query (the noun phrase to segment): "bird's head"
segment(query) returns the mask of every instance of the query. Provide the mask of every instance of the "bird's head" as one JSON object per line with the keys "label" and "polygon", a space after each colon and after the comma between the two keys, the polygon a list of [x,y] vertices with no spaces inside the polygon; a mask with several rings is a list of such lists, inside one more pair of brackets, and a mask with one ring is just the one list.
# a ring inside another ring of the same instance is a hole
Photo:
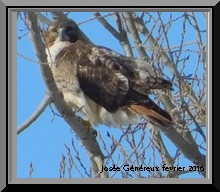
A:
{"label": "bird's head", "polygon": [[78,25],[72,20],[66,20],[68,21],[64,22],[55,21],[49,26],[47,31],[45,31],[44,35],[47,46],[49,47],[53,45],[58,42],[65,41],[73,43],[77,41],[82,39]]}

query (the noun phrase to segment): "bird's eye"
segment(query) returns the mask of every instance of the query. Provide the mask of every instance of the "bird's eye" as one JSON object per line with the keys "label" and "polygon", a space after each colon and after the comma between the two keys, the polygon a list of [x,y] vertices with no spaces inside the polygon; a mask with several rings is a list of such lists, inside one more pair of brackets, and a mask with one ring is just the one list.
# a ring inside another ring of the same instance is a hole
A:
{"label": "bird's eye", "polygon": [[56,28],[52,28],[52,30],[51,31],[55,33],[56,31],[57,33],[57,29]]}

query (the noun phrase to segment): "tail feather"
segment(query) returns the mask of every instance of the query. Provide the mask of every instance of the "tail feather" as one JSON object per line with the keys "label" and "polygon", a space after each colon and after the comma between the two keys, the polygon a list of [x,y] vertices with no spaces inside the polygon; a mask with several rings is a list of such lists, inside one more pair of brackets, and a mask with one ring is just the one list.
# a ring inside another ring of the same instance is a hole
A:
{"label": "tail feather", "polygon": [[150,90],[153,89],[171,89],[172,91],[172,83],[169,81],[162,78],[154,77],[148,77],[143,80],[144,79],[133,79],[129,81],[130,84],[130,88],[128,94],[129,102],[130,100],[129,107],[130,109],[143,116],[148,117],[147,119],[153,120],[162,125],[166,126],[172,124],[172,119],[170,115],[164,110],[151,100],[148,95]]}
{"label": "tail feather", "polygon": [[148,117],[153,120],[164,126],[172,125],[172,119],[170,115],[164,110],[162,109],[151,100],[148,97],[147,103],[145,100],[145,103],[133,104],[128,107],[137,113],[137,114]]}

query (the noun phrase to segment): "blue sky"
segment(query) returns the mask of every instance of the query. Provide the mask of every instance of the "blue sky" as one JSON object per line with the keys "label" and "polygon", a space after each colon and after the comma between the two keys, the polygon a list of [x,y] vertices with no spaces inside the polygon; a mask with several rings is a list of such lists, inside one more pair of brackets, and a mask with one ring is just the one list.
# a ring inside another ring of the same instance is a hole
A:
{"label": "blue sky", "polygon": [[[67,152],[64,145],[71,146],[72,138],[76,146],[80,151],[81,157],[86,166],[90,164],[84,148],[80,146],[80,142],[74,133],[70,129],[67,123],[63,119],[57,116],[55,118],[49,106],[41,115],[31,126],[17,137],[17,178],[29,178],[29,170],[30,162],[32,162],[34,167],[33,178],[59,178],[59,171],[60,161],[63,153],[66,157]],[[37,59],[35,55],[33,46],[28,35],[17,41],[17,52],[32,59],[34,62],[28,61],[19,55],[17,58],[17,125],[20,126],[36,109],[44,97],[46,88],[40,73],[40,69],[37,63],[36,64]],[[80,25],[80,27],[89,38],[93,42],[98,45],[106,46],[118,52],[123,54],[123,50],[120,45],[111,34],[110,34],[95,20]],[[180,44],[182,28],[182,20],[178,20],[172,27],[168,35],[172,47]],[[107,143],[110,142],[106,132],[118,138],[122,135],[121,131],[116,129],[102,126],[95,128],[100,132]],[[92,13],[82,12],[68,14],[72,18],[78,23],[89,19],[93,17]],[[185,42],[196,42],[196,37],[195,33],[188,24],[186,27],[186,37]],[[27,32],[27,30],[23,30],[25,27],[22,21],[19,18],[17,28],[18,27],[17,36],[21,36]],[[206,30],[206,26],[202,13],[196,14],[200,28]],[[165,138],[166,143],[168,143],[171,155],[175,155],[175,147],[169,140]],[[186,55],[190,55],[190,62],[196,62],[197,58],[196,54],[189,51],[184,54]],[[186,68],[186,75],[190,75],[194,69],[194,66],[189,63]],[[200,177],[198,173],[185,174],[183,177]],[[183,165],[193,165],[185,158],[179,162]],[[165,21],[169,19],[170,13],[163,13],[162,17]],[[183,13],[173,13],[173,18],[177,18]],[[79,177],[79,174],[75,171],[72,172],[72,177]],[[204,44],[206,43],[206,35],[204,32],[202,36]],[[189,46],[189,49],[196,49],[195,44]],[[150,23],[146,25],[151,28],[153,24]],[[114,20],[110,19],[110,23],[114,24]],[[146,146],[149,142],[146,139]],[[157,34],[157,29],[153,31]],[[145,134],[149,134],[148,129]],[[54,110],[56,108],[52,105],[51,105]],[[202,74],[202,68],[200,74]],[[157,13],[152,13],[153,15]]]}

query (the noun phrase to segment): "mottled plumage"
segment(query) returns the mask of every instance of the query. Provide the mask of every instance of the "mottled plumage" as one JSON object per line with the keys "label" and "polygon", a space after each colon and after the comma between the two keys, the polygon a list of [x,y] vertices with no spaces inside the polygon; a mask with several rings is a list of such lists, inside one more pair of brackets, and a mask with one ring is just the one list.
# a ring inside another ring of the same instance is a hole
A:
{"label": "mottled plumage", "polygon": [[87,119],[95,125],[100,124],[116,127],[120,127],[126,125],[138,123],[140,115],[144,117],[153,124],[158,123],[165,126],[173,122],[169,114],[154,103],[148,96],[151,89],[171,89],[172,85],[169,81],[161,78],[151,76],[150,71],[147,71],[145,67],[140,67],[137,60],[123,56],[107,48],[91,44],[79,33],[79,29],[75,22],[70,20],[62,24],[58,22],[53,23],[44,34],[47,48],[48,62],[51,68],[57,87],[63,95],[65,101],[75,110],[80,109]]}

